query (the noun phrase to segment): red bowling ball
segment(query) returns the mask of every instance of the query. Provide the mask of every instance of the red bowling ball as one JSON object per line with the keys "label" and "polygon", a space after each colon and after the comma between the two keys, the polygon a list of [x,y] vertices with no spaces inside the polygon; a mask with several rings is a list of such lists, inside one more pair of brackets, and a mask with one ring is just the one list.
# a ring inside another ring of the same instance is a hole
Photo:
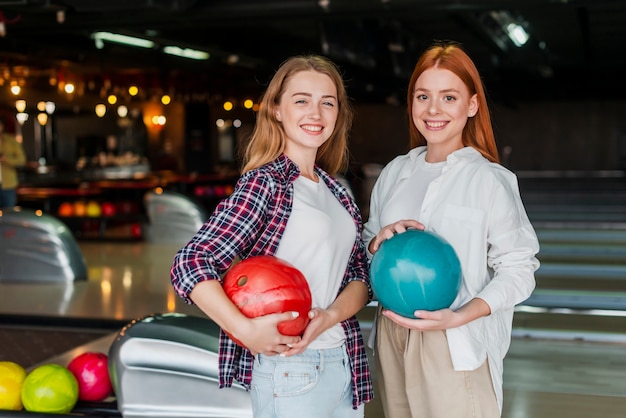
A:
{"label": "red bowling ball", "polygon": [[108,369],[108,356],[103,353],[97,352],[86,352],[77,356],[69,363],[67,368],[77,378],[79,389],[79,400],[86,401],[101,401],[111,395],[113,391]]}
{"label": "red bowling ball", "polygon": [[[285,335],[294,336],[301,335],[309,322],[308,313],[312,306],[312,298],[309,286],[303,274],[299,270],[289,263],[276,257],[265,255],[251,257],[241,261],[229,270],[224,277],[223,287],[227,295],[246,317],[251,318],[269,314],[296,311],[300,314],[297,318],[279,323],[278,328],[279,332]],[[233,341],[242,346],[241,342],[235,339],[229,334]]]}

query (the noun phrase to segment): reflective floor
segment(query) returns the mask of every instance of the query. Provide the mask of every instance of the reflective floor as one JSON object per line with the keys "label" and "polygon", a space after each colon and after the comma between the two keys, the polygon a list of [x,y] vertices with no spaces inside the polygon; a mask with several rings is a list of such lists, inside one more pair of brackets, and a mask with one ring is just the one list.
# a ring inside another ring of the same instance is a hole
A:
{"label": "reflective floor", "polygon": [[[626,414],[626,317],[601,310],[594,315],[589,312],[577,315],[561,310],[523,306],[516,316],[515,336],[505,363],[505,395],[504,418],[584,417],[623,418]],[[168,268],[176,247],[138,243],[110,243],[80,242],[89,269],[89,280],[70,284],[0,284],[0,314],[49,317],[73,317],[108,320],[130,320],[158,312],[179,312],[194,315],[202,315],[195,307],[187,305],[174,295],[169,283]],[[366,407],[366,417],[383,417],[379,401],[375,400]],[[367,333],[373,309],[367,308],[361,315],[364,328]],[[105,335],[98,342],[99,349],[106,351],[114,335]]]}

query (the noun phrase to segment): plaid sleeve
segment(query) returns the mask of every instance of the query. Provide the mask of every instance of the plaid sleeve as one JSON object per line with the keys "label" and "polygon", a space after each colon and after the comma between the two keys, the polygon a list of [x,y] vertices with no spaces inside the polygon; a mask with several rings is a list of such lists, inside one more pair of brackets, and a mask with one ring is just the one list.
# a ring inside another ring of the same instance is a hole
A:
{"label": "plaid sleeve", "polygon": [[221,280],[221,275],[229,268],[236,256],[246,252],[255,242],[260,234],[268,206],[274,192],[275,186],[271,177],[260,175],[249,171],[239,179],[233,193],[219,203],[209,218],[187,244],[176,253],[171,267],[170,276],[173,287],[178,295],[187,303],[192,304],[189,294],[198,282],[208,280]]}

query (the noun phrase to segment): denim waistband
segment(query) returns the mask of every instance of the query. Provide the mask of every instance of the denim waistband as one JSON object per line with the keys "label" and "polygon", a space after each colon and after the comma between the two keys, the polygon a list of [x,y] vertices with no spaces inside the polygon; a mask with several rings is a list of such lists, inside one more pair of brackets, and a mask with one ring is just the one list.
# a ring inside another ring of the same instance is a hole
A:
{"label": "denim waistband", "polygon": [[265,362],[267,361],[280,363],[295,362],[301,363],[306,362],[323,365],[324,363],[339,362],[343,361],[347,359],[347,352],[345,344],[338,347],[321,349],[306,349],[303,353],[288,357],[274,356],[269,356],[260,354],[256,356],[256,360],[260,362]]}

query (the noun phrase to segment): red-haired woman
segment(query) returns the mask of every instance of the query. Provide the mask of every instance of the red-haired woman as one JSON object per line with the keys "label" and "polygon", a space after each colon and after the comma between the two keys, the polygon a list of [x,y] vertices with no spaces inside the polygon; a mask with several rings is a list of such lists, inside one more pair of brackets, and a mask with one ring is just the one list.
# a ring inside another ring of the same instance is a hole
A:
{"label": "red-haired woman", "polygon": [[450,308],[434,311],[416,311],[413,318],[406,318],[382,307],[377,318],[375,355],[379,385],[386,418],[426,417],[435,418],[500,417],[503,403],[503,360],[510,344],[514,306],[529,297],[535,286],[534,273],[540,265],[536,257],[540,245],[521,200],[516,175],[500,165],[484,89],[479,73],[469,57],[457,43],[435,43],[420,57],[411,77],[408,92],[408,108],[411,149],[407,154],[396,157],[383,169],[372,191],[369,217],[363,233],[371,256],[383,241],[410,228],[424,229],[435,232],[451,243],[459,256],[463,275],[461,290]]}

